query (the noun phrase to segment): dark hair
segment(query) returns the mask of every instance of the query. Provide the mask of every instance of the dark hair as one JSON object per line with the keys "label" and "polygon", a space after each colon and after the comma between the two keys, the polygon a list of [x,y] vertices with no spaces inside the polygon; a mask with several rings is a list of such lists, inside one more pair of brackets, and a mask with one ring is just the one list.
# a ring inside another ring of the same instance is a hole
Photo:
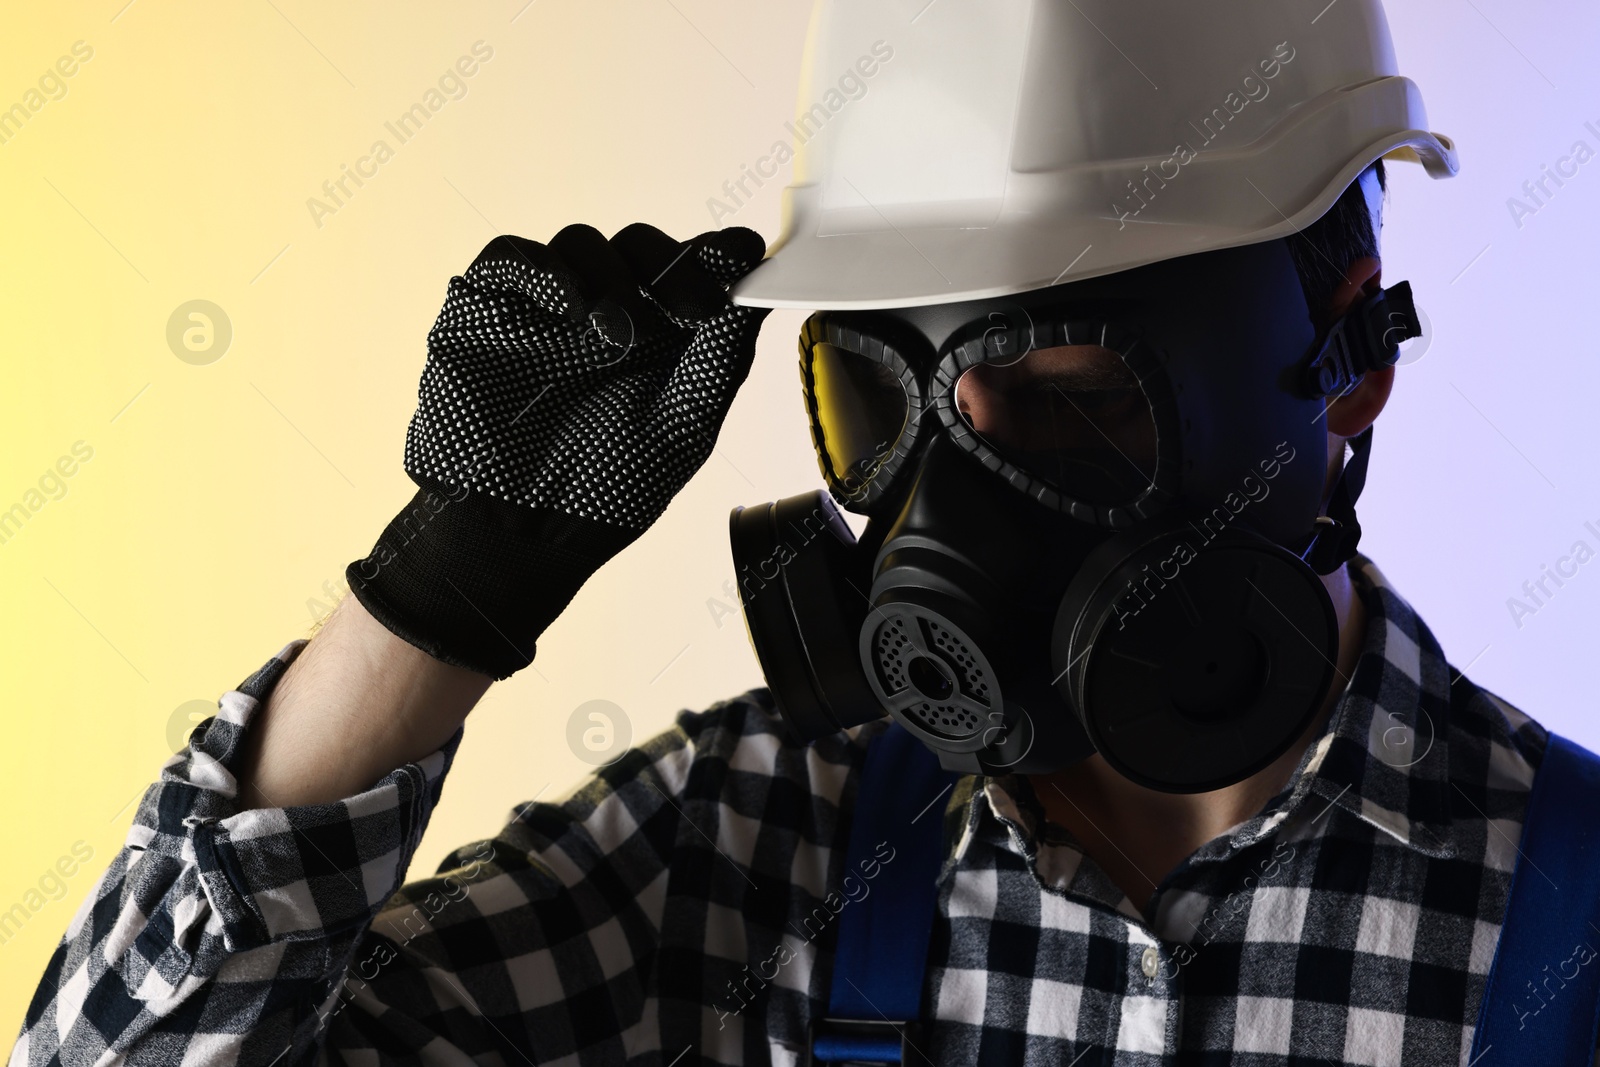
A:
{"label": "dark hair", "polygon": [[[1350,184],[1332,207],[1320,218],[1287,239],[1314,322],[1323,326],[1331,292],[1342,280],[1349,265],[1359,259],[1379,256],[1378,238],[1359,178]],[[1375,171],[1380,189],[1386,189],[1386,176],[1381,158],[1368,169]]]}

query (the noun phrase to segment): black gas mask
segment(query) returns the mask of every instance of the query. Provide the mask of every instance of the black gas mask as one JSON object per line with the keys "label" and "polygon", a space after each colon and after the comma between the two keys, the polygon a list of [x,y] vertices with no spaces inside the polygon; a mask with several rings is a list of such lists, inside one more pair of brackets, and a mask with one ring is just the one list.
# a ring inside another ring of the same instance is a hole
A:
{"label": "black gas mask", "polygon": [[[1207,253],[1008,297],[894,310],[818,312],[803,325],[799,361],[812,432],[828,494],[811,492],[731,515],[736,575],[751,640],[783,717],[803,740],[890,714],[958,773],[1047,773],[1098,752],[1125,777],[1163,792],[1206,792],[1249,777],[1285,751],[1321,707],[1334,676],[1339,642],[1335,612],[1321,579],[1353,556],[1359,532],[1353,506],[1364,478],[1370,431],[1353,441],[1353,457],[1327,500],[1324,398],[1351,390],[1365,371],[1394,363],[1399,341],[1421,334],[1405,283],[1366,299],[1324,336],[1317,335],[1286,243],[1278,241]],[[869,518],[859,542],[838,508]]]}

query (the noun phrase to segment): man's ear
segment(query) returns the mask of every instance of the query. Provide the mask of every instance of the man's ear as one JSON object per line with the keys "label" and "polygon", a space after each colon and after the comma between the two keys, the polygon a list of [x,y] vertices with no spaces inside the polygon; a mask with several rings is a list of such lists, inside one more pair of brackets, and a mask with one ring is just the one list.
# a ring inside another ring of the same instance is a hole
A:
{"label": "man's ear", "polygon": [[[1342,439],[1357,436],[1371,426],[1385,406],[1392,390],[1395,368],[1389,367],[1367,372],[1355,388],[1338,398],[1328,398],[1327,430]],[[1329,325],[1345,314],[1359,299],[1377,292],[1381,287],[1381,262],[1375,257],[1364,257],[1351,263],[1331,295],[1328,307]]]}

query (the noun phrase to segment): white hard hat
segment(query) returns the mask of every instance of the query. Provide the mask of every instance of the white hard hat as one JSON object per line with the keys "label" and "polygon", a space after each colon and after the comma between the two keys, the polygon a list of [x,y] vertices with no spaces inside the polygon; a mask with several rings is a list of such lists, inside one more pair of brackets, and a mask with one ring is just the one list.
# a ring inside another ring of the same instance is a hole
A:
{"label": "white hard hat", "polygon": [[1330,208],[1347,186],[1378,158],[1417,160],[1436,179],[1457,173],[1456,151],[1448,138],[1428,131],[1421,95],[1412,80],[1399,76],[1381,0],[1335,0],[1327,5],[1266,0],[819,0],[813,13],[793,134],[797,143],[793,183],[783,191],[783,229],[769,258],[733,289],[736,304],[814,309],[893,308],[1011,294],[1199,252],[1265,241],[1302,229]]}

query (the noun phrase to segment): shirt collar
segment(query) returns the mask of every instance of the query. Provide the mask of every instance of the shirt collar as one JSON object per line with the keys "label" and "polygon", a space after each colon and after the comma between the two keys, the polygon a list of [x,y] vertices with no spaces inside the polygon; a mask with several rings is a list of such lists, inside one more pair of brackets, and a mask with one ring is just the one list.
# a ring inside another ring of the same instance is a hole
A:
{"label": "shirt collar", "polygon": [[[1357,663],[1324,731],[1309,747],[1282,790],[1254,816],[1205,845],[1190,858],[1190,863],[1220,860],[1275,833],[1288,821],[1322,822],[1330,809],[1340,808],[1422,854],[1441,859],[1454,857],[1447,734],[1451,669],[1431,631],[1370,560],[1358,555],[1349,565],[1352,582],[1366,609],[1366,630]],[[1017,848],[1031,860],[1036,853],[1044,815],[1027,779],[1014,774],[976,780],[957,852],[977,834],[983,818],[994,818],[1005,826]]]}
{"label": "shirt collar", "polygon": [[[1448,729],[1452,671],[1439,644],[1412,607],[1393,588],[1374,563],[1359,555],[1351,564],[1351,576],[1368,614],[1362,654],[1324,735],[1310,747],[1285,790],[1290,796],[1321,797],[1418,851],[1438,859],[1454,856]],[[1313,818],[1325,805],[1313,804]]]}

